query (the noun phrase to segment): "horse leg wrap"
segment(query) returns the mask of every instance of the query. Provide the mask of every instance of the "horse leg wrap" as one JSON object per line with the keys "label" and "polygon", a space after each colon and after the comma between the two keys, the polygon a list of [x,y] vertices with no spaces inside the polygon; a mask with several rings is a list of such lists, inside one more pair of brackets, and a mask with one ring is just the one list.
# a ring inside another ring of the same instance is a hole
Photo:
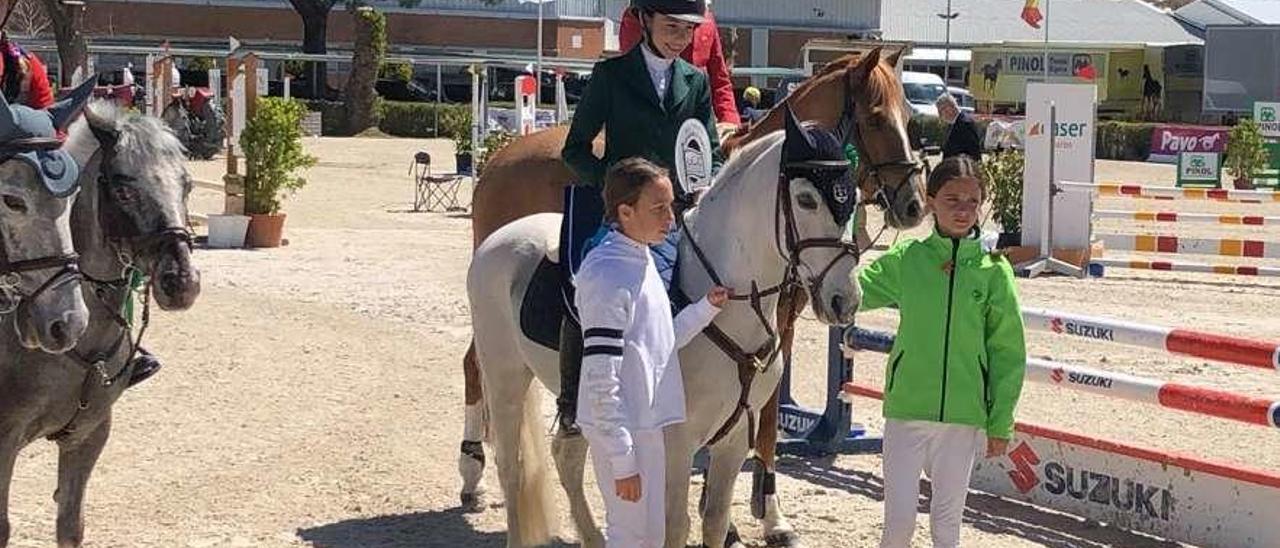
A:
{"label": "horse leg wrap", "polygon": [[766,511],[766,496],[776,494],[776,477],[775,473],[767,470],[763,461],[757,457],[752,458],[754,466],[752,475],[751,512],[756,519],[764,519]]}
{"label": "horse leg wrap", "polygon": [[481,441],[469,441],[465,440],[462,441],[460,450],[462,454],[475,460],[482,466],[485,464],[485,455],[483,449],[483,445]]}

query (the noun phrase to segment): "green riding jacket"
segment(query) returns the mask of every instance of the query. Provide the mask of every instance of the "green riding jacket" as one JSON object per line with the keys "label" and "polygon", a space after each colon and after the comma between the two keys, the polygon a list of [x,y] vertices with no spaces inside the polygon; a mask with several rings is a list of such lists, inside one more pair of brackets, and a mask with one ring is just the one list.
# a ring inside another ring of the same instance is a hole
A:
{"label": "green riding jacket", "polygon": [[921,420],[974,426],[985,430],[989,437],[1009,439],[1013,434],[1014,412],[1022,388],[1026,359],[1023,325],[1012,269],[1005,258],[988,253],[977,238],[954,239],[935,232],[928,238],[900,243],[860,272],[863,310],[895,305],[901,311],[897,338],[889,358],[885,379],[883,415],[888,419]]}
{"label": "green riding jacket", "polygon": [[[658,98],[639,43],[626,54],[596,63],[589,83],[574,113],[571,126],[562,151],[562,158],[578,178],[578,183],[602,188],[606,170],[619,160],[635,156],[647,158],[670,170],[673,181],[675,177],[674,160],[676,138],[680,126],[688,119],[700,120],[706,127],[713,152],[713,173],[722,162],[707,75],[682,59],[676,59],[672,66],[672,76],[663,99]],[[592,143],[603,127],[605,134],[605,151],[603,159],[593,155]]]}

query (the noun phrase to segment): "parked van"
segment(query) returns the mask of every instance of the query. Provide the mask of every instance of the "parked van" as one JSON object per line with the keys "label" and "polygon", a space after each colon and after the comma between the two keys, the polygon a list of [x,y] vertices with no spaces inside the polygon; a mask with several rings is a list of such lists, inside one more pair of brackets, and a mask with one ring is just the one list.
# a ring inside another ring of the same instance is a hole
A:
{"label": "parked van", "polygon": [[976,106],[976,102],[969,90],[965,88],[952,86],[948,86],[948,91],[956,101],[958,106],[961,111],[971,113],[975,112]]}
{"label": "parked van", "polygon": [[914,115],[921,115],[937,117],[938,113],[935,102],[940,96],[948,91],[947,86],[940,76],[932,73],[903,71],[902,79],[905,95],[912,109]]}

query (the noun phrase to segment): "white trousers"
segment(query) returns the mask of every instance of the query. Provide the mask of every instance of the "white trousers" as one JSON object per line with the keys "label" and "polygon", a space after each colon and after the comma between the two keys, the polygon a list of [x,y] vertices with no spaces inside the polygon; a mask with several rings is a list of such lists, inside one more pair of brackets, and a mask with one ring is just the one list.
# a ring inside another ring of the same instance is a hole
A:
{"label": "white trousers", "polygon": [[985,436],[981,430],[972,426],[923,421],[903,421],[888,418],[884,433],[883,460],[885,522],[880,548],[905,548],[910,546],[915,528],[921,472],[926,472],[931,482],[930,520],[932,541],[935,548],[953,548],[959,546],[960,529],[973,463],[980,448],[985,448]]}
{"label": "white trousers", "polygon": [[597,453],[595,448],[605,446],[593,442],[593,434],[589,428],[582,428],[591,448],[593,465],[605,505],[605,534],[607,548],[662,548],[665,538],[665,479],[666,459],[663,433],[662,429],[631,432],[637,464],[641,478],[641,498],[635,502],[628,502],[618,498],[615,486],[615,477],[608,457]]}

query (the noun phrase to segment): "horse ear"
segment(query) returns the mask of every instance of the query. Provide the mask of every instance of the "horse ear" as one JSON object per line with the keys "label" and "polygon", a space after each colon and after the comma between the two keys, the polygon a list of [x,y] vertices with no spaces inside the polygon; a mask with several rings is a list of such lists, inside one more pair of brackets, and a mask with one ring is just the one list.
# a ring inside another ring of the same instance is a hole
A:
{"label": "horse ear", "polygon": [[852,75],[859,81],[864,81],[868,79],[875,68],[879,65],[882,52],[882,47],[877,47],[864,56],[853,70]]}
{"label": "horse ear", "polygon": [[788,103],[785,107],[785,117],[784,162],[808,160],[815,156],[815,146],[810,135],[801,126],[801,125]]}
{"label": "horse ear", "polygon": [[95,112],[92,108],[86,107],[82,112],[91,131],[100,144],[103,149],[114,149],[119,137],[119,131],[116,127],[114,122]]}
{"label": "horse ear", "polygon": [[48,111],[51,117],[54,128],[60,131],[65,130],[80,112],[91,97],[97,80],[96,77],[91,77],[75,88],[61,100],[49,107]]}
{"label": "horse ear", "polygon": [[886,58],[884,60],[886,64],[892,67],[897,67],[900,61],[905,48],[899,48],[892,53]]}

